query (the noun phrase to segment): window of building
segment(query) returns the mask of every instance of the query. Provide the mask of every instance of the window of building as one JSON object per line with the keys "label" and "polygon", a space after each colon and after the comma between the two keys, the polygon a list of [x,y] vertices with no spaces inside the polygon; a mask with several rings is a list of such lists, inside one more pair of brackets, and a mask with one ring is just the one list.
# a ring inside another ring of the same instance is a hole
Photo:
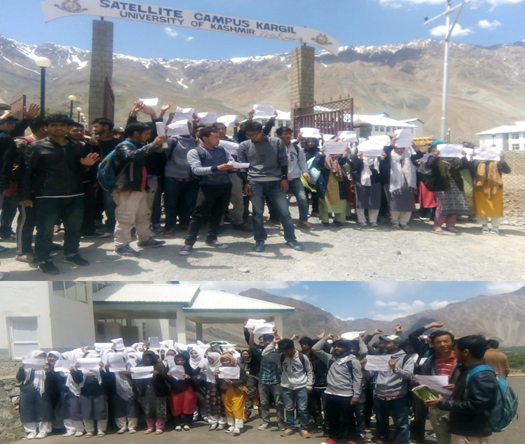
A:
{"label": "window of building", "polygon": [[78,302],[87,303],[87,287],[86,283],[74,282],[53,281],[52,283],[53,295],[73,300]]}
{"label": "window of building", "polygon": [[380,131],[380,127],[379,126],[375,126],[374,129],[377,133],[378,132]]}
{"label": "window of building", "polygon": [[108,282],[93,282],[92,285],[92,289],[93,293],[94,293],[110,285]]}
{"label": "window of building", "polygon": [[27,317],[25,318],[8,318],[11,357],[14,359],[21,359],[29,354],[33,350],[39,349],[38,332],[38,319],[35,317]]}
{"label": "window of building", "polygon": [[520,149],[520,145],[518,144],[512,144],[511,146],[511,150],[518,150]]}
{"label": "window of building", "polygon": [[392,131],[392,128],[391,127],[387,127],[386,133],[387,132],[388,133]]}
{"label": "window of building", "polygon": [[512,133],[511,135],[511,139],[519,139],[519,133]]}

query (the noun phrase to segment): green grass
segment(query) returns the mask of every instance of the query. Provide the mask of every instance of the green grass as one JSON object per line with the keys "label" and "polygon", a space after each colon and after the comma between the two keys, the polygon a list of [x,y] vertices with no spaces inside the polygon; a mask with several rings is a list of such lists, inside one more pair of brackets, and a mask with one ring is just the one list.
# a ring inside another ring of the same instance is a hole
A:
{"label": "green grass", "polygon": [[510,368],[520,370],[525,370],[525,347],[510,347],[501,350],[507,354]]}

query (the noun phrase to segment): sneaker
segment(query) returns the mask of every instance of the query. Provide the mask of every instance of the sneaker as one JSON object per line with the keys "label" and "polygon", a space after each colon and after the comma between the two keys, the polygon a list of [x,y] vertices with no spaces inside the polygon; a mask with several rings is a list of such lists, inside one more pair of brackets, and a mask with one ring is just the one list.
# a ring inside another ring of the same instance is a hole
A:
{"label": "sneaker", "polygon": [[490,234],[494,234],[499,235],[500,233],[499,228],[497,228],[493,227],[490,232]]}
{"label": "sneaker", "polygon": [[253,249],[256,252],[263,252],[265,248],[265,244],[264,241],[256,241],[254,246]]}
{"label": "sneaker", "polygon": [[337,444],[336,441],[330,438],[327,438],[324,442],[323,444]]}
{"label": "sneaker", "polygon": [[36,260],[36,255],[33,253],[26,253],[28,254],[18,255],[16,256],[15,260],[20,262],[29,263],[34,263]]}
{"label": "sneaker", "polygon": [[269,428],[269,424],[265,422],[264,423],[260,425],[257,429],[257,430],[264,431],[262,430],[267,430]]}
{"label": "sneaker", "polygon": [[278,428],[280,431],[284,431],[286,429],[286,425],[285,424],[281,422],[282,423],[278,423]]}
{"label": "sneaker", "polygon": [[95,231],[95,232],[84,234],[81,236],[84,238],[106,238],[111,236],[111,234],[109,233],[104,232],[100,231]]}
{"label": "sneaker", "polygon": [[98,437],[100,438],[105,436],[105,432],[101,431],[98,431],[97,436]]}
{"label": "sneaker", "polygon": [[115,253],[121,256],[130,257],[139,257],[140,255],[141,254],[128,245],[115,249]]}
{"label": "sneaker", "polygon": [[253,231],[248,225],[244,224],[232,224],[231,227],[235,230],[245,232],[251,232]]}
{"label": "sneaker", "polygon": [[163,235],[165,237],[171,237],[175,235],[175,228],[168,228],[164,230]]}
{"label": "sneaker", "polygon": [[306,229],[310,229],[311,227],[311,223],[307,221],[299,221],[297,225],[300,228]]}
{"label": "sneaker", "polygon": [[291,240],[293,241],[289,241],[285,243],[292,248],[297,251],[303,251],[304,249],[304,247],[299,243],[295,240]]}
{"label": "sneaker", "polygon": [[190,431],[191,430],[189,426],[188,425],[184,425],[183,429],[185,430],[183,431]]}
{"label": "sneaker", "polygon": [[334,221],[333,224],[334,226],[339,228],[344,226],[344,224],[343,223],[338,221]]}
{"label": "sneaker", "polygon": [[148,430],[144,431],[145,436],[146,435],[154,433],[154,430],[152,429],[146,429]]}
{"label": "sneaker", "polygon": [[182,427],[180,425],[175,427],[175,431],[179,432],[182,431]]}
{"label": "sneaker", "polygon": [[483,225],[482,228],[482,234],[489,234],[490,232],[490,231],[487,225]]}
{"label": "sneaker", "polygon": [[303,439],[307,439],[311,438],[311,433],[310,435],[309,431],[305,430],[302,430],[300,431],[300,435]]}
{"label": "sneaker", "polygon": [[225,249],[229,248],[229,245],[221,242],[217,240],[214,240],[210,242],[206,241],[205,243],[209,246],[216,247],[214,248],[221,249]]}
{"label": "sneaker", "polygon": [[157,248],[163,246],[165,243],[165,241],[158,241],[152,238],[151,238],[146,241],[140,242],[137,243],[138,246],[142,248]]}
{"label": "sneaker", "polygon": [[294,434],[296,432],[292,429],[288,428],[286,428],[281,435],[283,437],[290,436]]}
{"label": "sneaker", "polygon": [[430,218],[428,217],[419,217],[419,220],[424,222],[429,221],[430,221]]}
{"label": "sneaker", "polygon": [[41,271],[45,274],[53,275],[57,275],[60,274],[60,271],[54,264],[51,260],[40,263],[39,262],[39,267]]}
{"label": "sneaker", "polygon": [[128,433],[130,434],[134,434],[136,433],[136,429],[132,428],[129,428]]}
{"label": "sneaker", "polygon": [[241,432],[240,433],[240,429],[236,428],[235,427],[232,433],[233,436],[240,436]]}
{"label": "sneaker", "polygon": [[81,431],[76,431],[75,436],[76,437],[81,437],[85,434]]}
{"label": "sneaker", "polygon": [[117,432],[117,434],[124,434],[127,430],[127,428],[125,427],[120,428]]}
{"label": "sneaker", "polygon": [[152,224],[152,230],[156,232],[164,232],[164,228],[159,224]]}
{"label": "sneaker", "polygon": [[86,432],[84,436],[87,438],[89,438],[93,437],[94,433],[93,435],[93,432]]}
{"label": "sneaker", "polygon": [[216,424],[211,424],[208,430],[211,431],[215,431],[217,429],[218,425],[219,424],[214,423]]}
{"label": "sneaker", "polygon": [[219,424],[216,429],[217,431],[221,431],[224,430],[224,425],[220,424]]}
{"label": "sneaker", "polygon": [[78,254],[76,254],[72,256],[65,256],[63,262],[65,263],[72,264],[74,265],[83,267],[84,266],[89,266],[89,261],[88,261],[83,258]]}
{"label": "sneaker", "polygon": [[65,437],[71,437],[75,436],[75,431],[69,431],[61,436]]}
{"label": "sneaker", "polygon": [[33,431],[28,434],[26,438],[30,440],[35,439],[37,435],[37,433]]}
{"label": "sneaker", "polygon": [[179,255],[184,256],[188,256],[191,254],[193,247],[192,245],[185,244],[179,251]]}
{"label": "sneaker", "polygon": [[159,435],[163,434],[163,430],[159,429],[158,428],[155,432],[155,435]]}
{"label": "sneaker", "polygon": [[225,430],[225,433],[232,433],[234,429],[234,426],[230,426],[229,428]]}

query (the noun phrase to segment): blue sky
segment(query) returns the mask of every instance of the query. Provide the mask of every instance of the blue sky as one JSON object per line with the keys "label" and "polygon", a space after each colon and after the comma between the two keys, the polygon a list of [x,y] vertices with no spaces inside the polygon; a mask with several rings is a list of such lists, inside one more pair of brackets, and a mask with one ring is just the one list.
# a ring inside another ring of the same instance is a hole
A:
{"label": "blue sky", "polygon": [[[339,41],[341,46],[384,45],[432,37],[441,38],[438,26],[443,25],[444,21],[426,26],[422,23],[425,16],[433,17],[444,9],[445,0],[266,0],[262,2],[253,0],[154,0],[140,0],[141,3],[163,6],[176,6],[180,8],[314,28],[331,35]],[[219,59],[288,52],[294,47],[293,43],[179,28],[168,28],[158,25],[115,20],[115,52],[138,57],[155,58]],[[85,49],[91,48],[91,17],[73,17],[44,24],[39,0],[1,0],[0,33],[8,37],[30,44],[38,44],[51,41],[58,44],[75,46]],[[521,41],[525,39],[525,29],[522,24],[525,13],[525,0],[473,0],[463,13],[455,40],[484,46]],[[454,0],[452,4],[458,4],[460,0]]]}
{"label": "blue sky", "polygon": [[202,289],[222,290],[233,293],[237,293],[253,288],[261,289],[275,295],[290,297],[304,301],[330,312],[342,319],[370,318],[380,320],[390,320],[425,310],[442,308],[451,302],[457,302],[481,295],[497,295],[511,292],[525,286],[525,282],[477,282],[473,281],[453,282],[317,282],[310,281],[306,282],[251,282],[242,281],[238,282],[198,282]]}

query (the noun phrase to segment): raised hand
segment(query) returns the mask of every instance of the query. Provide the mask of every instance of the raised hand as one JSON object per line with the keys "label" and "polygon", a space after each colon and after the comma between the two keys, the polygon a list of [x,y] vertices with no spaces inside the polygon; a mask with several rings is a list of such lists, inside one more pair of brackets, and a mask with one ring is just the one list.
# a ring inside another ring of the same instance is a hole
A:
{"label": "raised hand", "polygon": [[165,113],[168,110],[172,107],[172,103],[170,102],[166,103],[161,106],[161,112]]}
{"label": "raised hand", "polygon": [[30,120],[37,116],[38,115],[40,111],[40,107],[39,105],[34,103],[30,103],[28,107],[24,107],[23,112],[23,119],[26,120]]}
{"label": "raised hand", "polygon": [[100,158],[99,154],[95,153],[89,153],[86,157],[81,159],[80,162],[82,165],[87,166],[93,166]]}
{"label": "raised hand", "polygon": [[141,111],[144,106],[144,105],[142,101],[135,101],[133,105],[130,114],[130,116],[136,117],[138,113],[139,112]]}
{"label": "raised hand", "polygon": [[326,337],[326,333],[324,329],[323,331],[318,334],[317,333],[317,338],[320,339],[324,339]]}

